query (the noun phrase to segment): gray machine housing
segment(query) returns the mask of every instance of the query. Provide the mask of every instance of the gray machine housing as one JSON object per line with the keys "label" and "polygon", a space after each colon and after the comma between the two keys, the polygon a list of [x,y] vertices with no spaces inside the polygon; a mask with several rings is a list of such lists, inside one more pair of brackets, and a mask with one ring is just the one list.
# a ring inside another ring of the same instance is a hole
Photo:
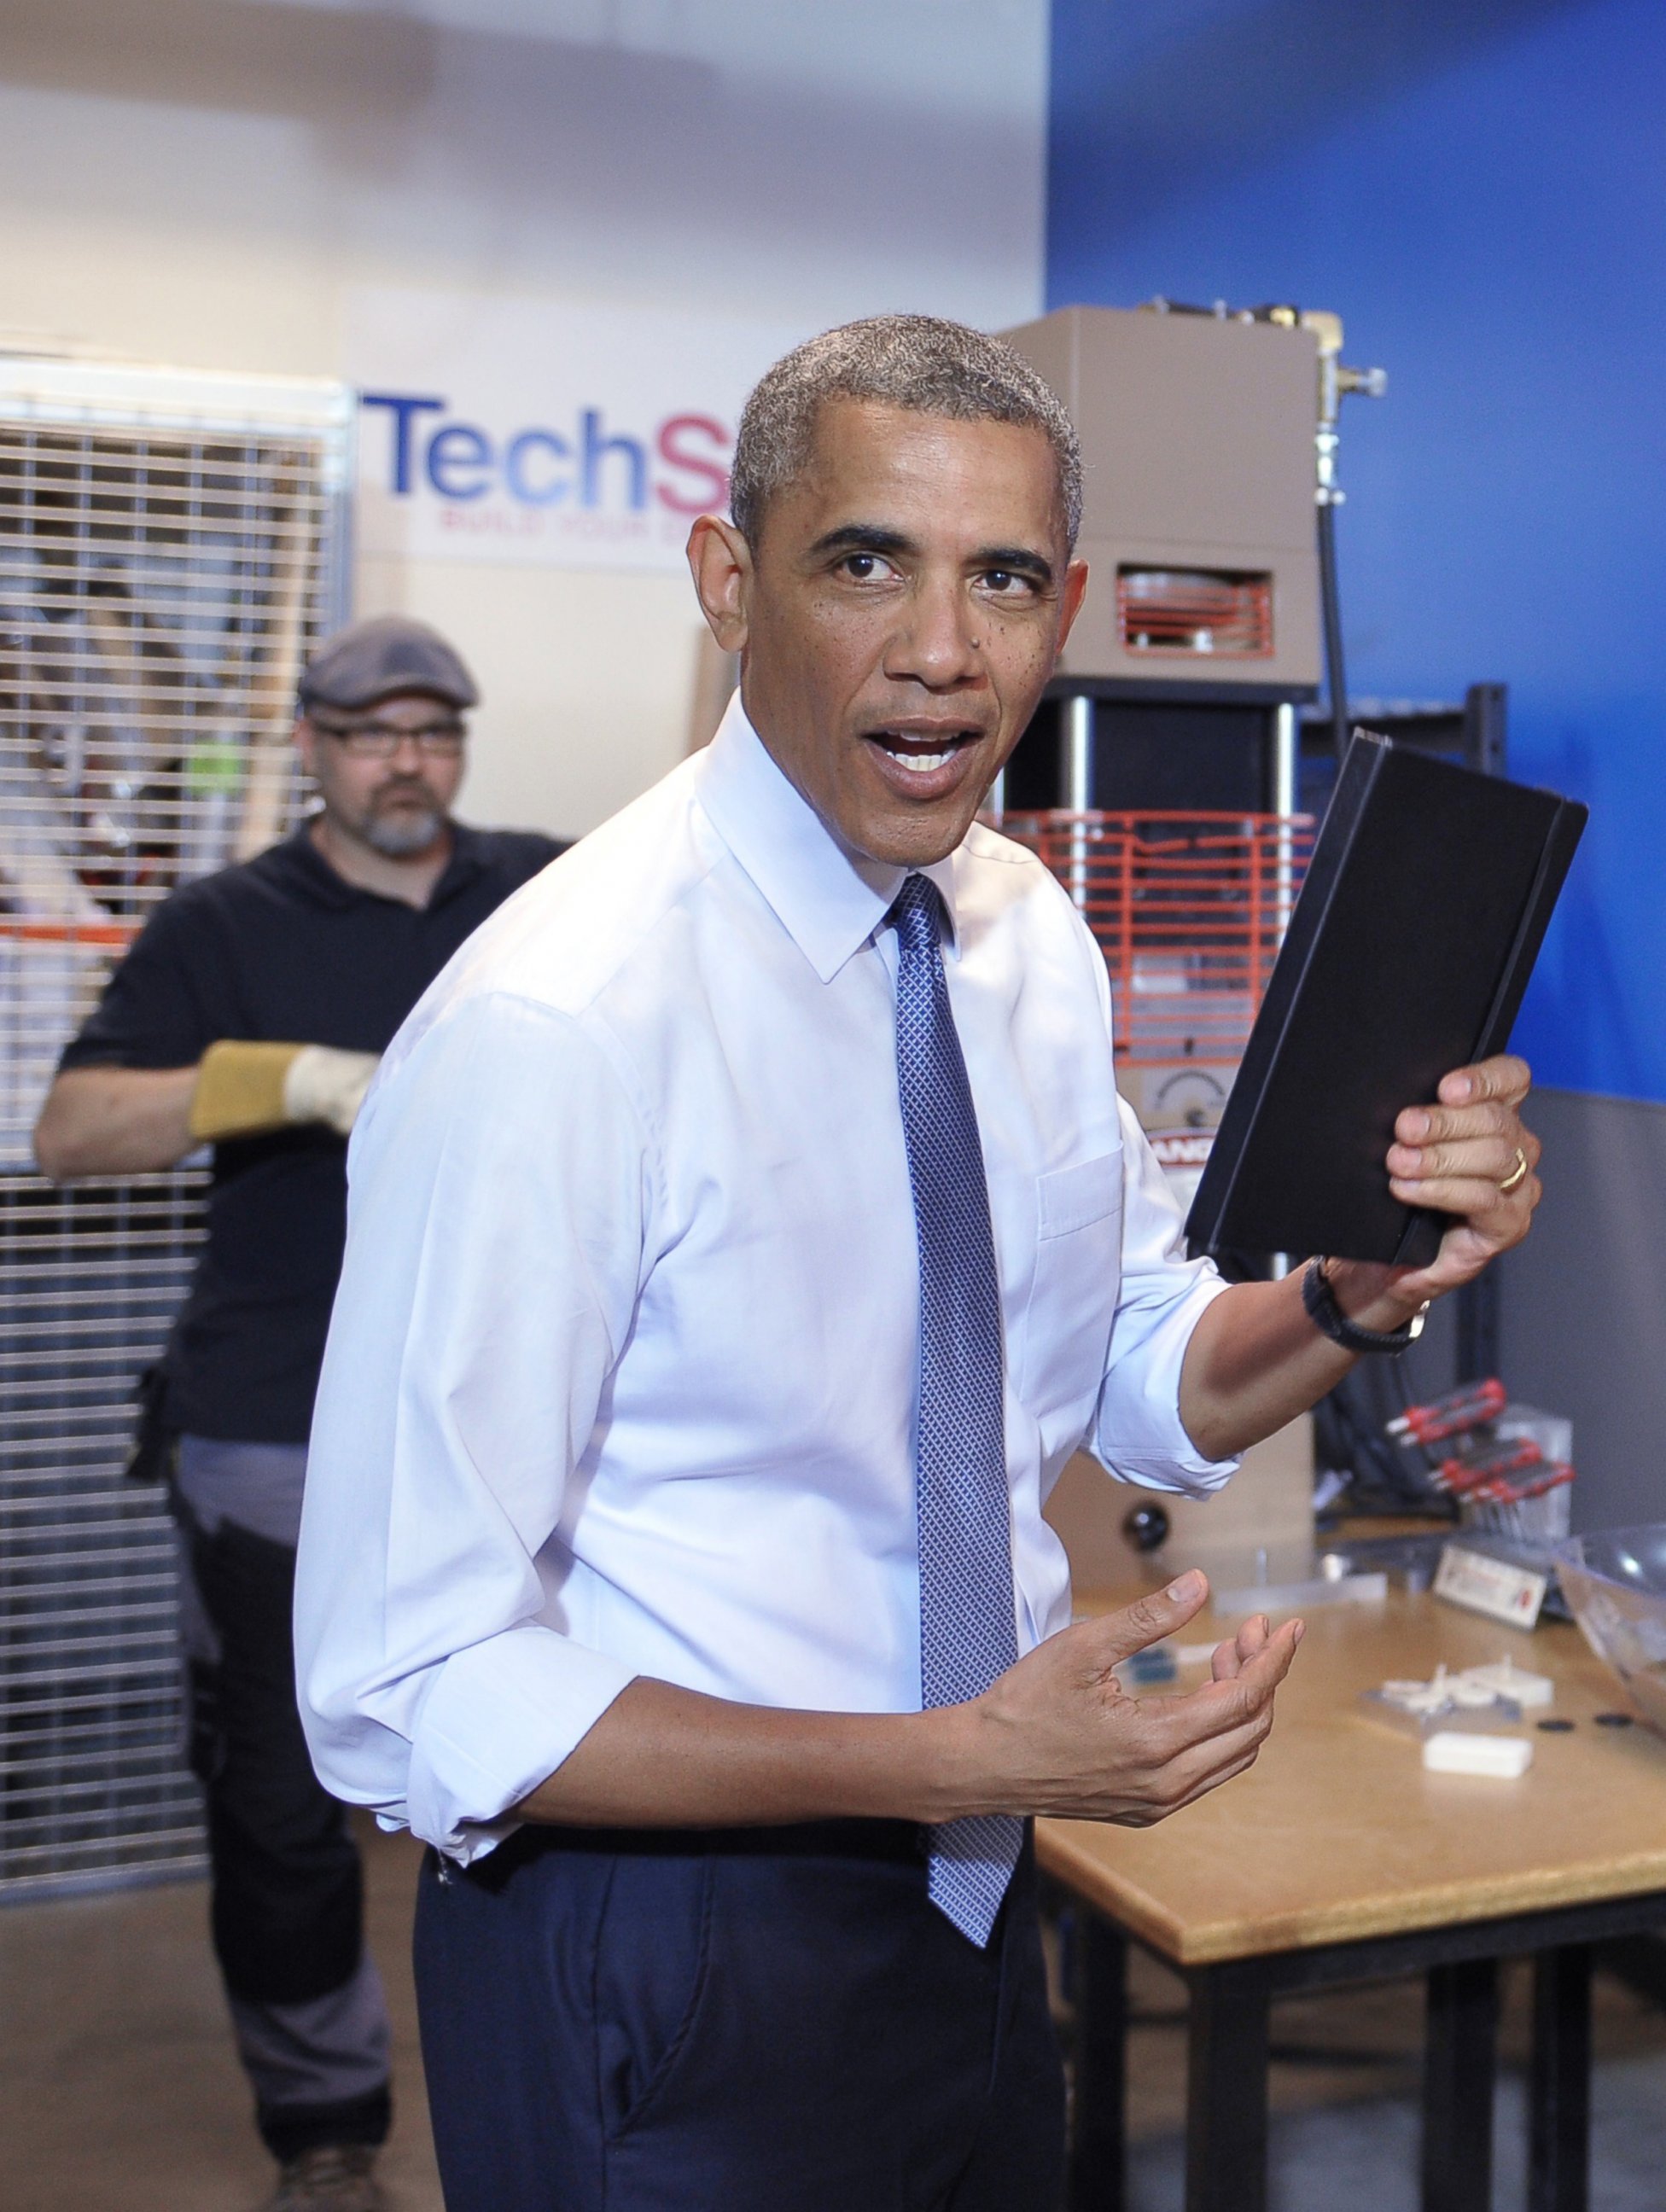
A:
{"label": "gray machine housing", "polygon": [[[1223,681],[1286,697],[1305,695],[1321,681],[1322,629],[1315,521],[1315,433],[1319,371],[1318,340],[1310,329],[1210,315],[1072,305],[1002,334],[1031,362],[1064,401],[1080,434],[1085,467],[1085,514],[1079,549],[1092,571],[1088,598],[1058,668],[1060,681],[1123,679],[1146,688]],[[1207,642],[1132,644],[1119,580],[1194,571],[1262,585],[1271,617],[1263,646],[1248,653]]]}

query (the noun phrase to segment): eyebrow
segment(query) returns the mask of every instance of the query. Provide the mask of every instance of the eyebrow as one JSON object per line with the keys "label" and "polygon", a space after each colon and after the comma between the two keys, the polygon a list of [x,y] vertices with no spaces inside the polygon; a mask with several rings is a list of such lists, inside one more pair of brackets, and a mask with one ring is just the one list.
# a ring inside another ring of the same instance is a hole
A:
{"label": "eyebrow", "polygon": [[[915,555],[921,550],[916,541],[896,529],[876,524],[854,523],[840,526],[824,534],[809,548],[812,558],[857,551],[903,556]],[[1034,548],[1013,545],[982,546],[972,556],[970,565],[976,569],[1005,569],[1030,575],[1050,586],[1055,574],[1052,562]]]}
{"label": "eyebrow", "polygon": [[829,532],[813,544],[810,550],[812,556],[854,551],[907,555],[919,552],[918,544],[904,533],[886,526],[857,522],[841,526]]}

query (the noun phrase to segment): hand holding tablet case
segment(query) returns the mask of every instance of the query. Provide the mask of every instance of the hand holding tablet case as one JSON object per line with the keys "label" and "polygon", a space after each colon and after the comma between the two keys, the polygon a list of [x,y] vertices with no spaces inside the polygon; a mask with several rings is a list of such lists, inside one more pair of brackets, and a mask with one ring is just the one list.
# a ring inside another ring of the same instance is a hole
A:
{"label": "hand holding tablet case", "polygon": [[1452,1217],[1405,1206],[1392,1195],[1384,1160],[1400,1110],[1432,1101],[1444,1073],[1505,1050],[1552,912],[1589,814],[1584,805],[1394,746],[1389,740],[1359,730],[1352,742],[1187,1222],[1194,1251],[1311,1254],[1421,1267],[1432,1261]]}

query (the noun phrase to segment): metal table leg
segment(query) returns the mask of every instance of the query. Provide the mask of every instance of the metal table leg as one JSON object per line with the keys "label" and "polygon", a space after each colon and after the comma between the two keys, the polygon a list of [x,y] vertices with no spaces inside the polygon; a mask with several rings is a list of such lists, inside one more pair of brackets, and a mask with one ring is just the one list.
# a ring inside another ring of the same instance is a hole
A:
{"label": "metal table leg", "polygon": [[1422,2212],[1490,2212],[1493,2101],[1496,2077],[1499,1962],[1489,1958],[1432,1966],[1428,1972],[1422,2151]]}
{"label": "metal table leg", "polygon": [[1194,1970],[1188,1977],[1190,1995],[1185,2212],[1266,2212],[1270,1981],[1263,1961],[1251,1960]]}
{"label": "metal table leg", "polygon": [[1534,1960],[1532,2057],[1529,2087],[1529,2212],[1585,2212],[1588,2204],[1591,2044],[1590,2002],[1592,1955],[1590,1945],[1578,1945],[1540,1953]]}
{"label": "metal table leg", "polygon": [[1126,2063],[1128,1943],[1121,1930],[1091,1912],[1082,1912],[1077,1927],[1075,2081],[1067,2196],[1069,2212],[1123,2212],[1126,2195]]}

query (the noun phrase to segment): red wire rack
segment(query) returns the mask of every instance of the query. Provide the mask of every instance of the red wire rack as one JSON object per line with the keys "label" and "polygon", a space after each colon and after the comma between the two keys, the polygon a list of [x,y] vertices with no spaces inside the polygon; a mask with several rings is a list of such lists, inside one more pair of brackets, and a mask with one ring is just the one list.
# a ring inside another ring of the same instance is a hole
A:
{"label": "red wire rack", "polygon": [[1116,1051],[1130,1066],[1164,1067],[1189,1060],[1229,1066],[1238,1060],[1267,985],[1313,845],[1312,817],[1199,811],[1006,813],[998,824],[1001,833],[1034,851],[1068,890],[1104,952],[1112,983]]}

